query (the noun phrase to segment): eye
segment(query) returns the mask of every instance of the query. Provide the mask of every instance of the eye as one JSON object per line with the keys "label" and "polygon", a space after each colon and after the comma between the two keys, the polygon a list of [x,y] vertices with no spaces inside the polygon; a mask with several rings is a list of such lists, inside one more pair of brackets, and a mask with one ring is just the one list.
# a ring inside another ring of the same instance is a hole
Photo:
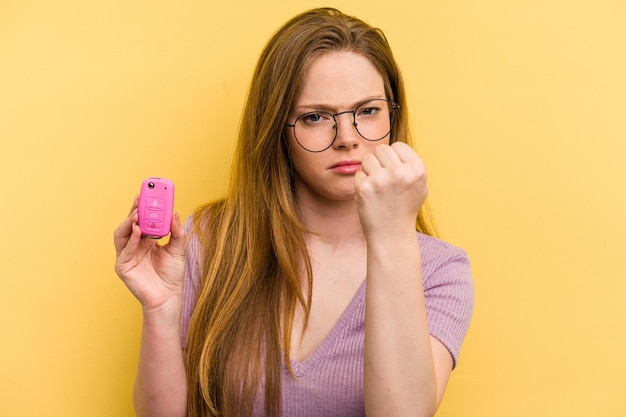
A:
{"label": "eye", "polygon": [[367,105],[358,109],[357,116],[366,117],[371,117],[376,115],[382,109],[380,108],[382,107],[369,104],[367,104]]}
{"label": "eye", "polygon": [[328,121],[332,121],[332,115],[326,113],[320,112],[311,112],[300,116],[299,121],[307,125],[313,125],[327,123]]}
{"label": "eye", "polygon": [[372,107],[367,107],[360,110],[359,114],[366,115],[371,115],[373,114],[378,110],[380,109]]}

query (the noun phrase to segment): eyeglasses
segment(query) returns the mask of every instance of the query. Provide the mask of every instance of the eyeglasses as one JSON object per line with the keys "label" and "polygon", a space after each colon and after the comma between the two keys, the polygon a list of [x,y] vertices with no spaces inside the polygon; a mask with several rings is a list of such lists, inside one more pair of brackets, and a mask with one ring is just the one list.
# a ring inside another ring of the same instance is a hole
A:
{"label": "eyeglasses", "polygon": [[308,112],[297,117],[293,124],[285,123],[287,127],[294,128],[294,136],[299,145],[306,150],[312,152],[321,152],[331,147],[337,136],[337,116],[348,113],[353,114],[353,125],[360,136],[367,141],[378,141],[390,135],[394,112],[401,107],[393,101],[382,99],[373,99],[360,104],[356,109],[333,114],[321,111]]}

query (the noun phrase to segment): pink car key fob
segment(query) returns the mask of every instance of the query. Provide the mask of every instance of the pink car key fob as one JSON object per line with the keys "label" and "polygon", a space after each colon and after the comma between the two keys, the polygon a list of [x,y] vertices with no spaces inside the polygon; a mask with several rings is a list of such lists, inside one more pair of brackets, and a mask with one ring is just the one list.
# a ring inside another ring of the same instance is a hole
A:
{"label": "pink car key fob", "polygon": [[169,234],[172,220],[174,201],[174,185],[172,181],[168,179],[155,177],[150,177],[143,181],[141,188],[138,204],[138,224],[144,237],[159,239]]}

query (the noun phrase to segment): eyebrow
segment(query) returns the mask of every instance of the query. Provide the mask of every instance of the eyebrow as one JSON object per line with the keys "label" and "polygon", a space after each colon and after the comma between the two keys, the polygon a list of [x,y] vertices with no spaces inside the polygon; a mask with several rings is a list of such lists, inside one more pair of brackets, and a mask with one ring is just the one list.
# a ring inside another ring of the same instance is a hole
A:
{"label": "eyebrow", "polygon": [[[305,111],[307,110],[311,111],[315,110],[319,110],[331,113],[337,111],[338,107],[333,105],[325,104],[319,103],[321,104],[304,104],[296,106],[294,109]],[[352,109],[354,109],[360,105],[366,102],[376,99],[381,99],[386,100],[385,96],[376,95],[370,96],[357,101],[352,105]]]}

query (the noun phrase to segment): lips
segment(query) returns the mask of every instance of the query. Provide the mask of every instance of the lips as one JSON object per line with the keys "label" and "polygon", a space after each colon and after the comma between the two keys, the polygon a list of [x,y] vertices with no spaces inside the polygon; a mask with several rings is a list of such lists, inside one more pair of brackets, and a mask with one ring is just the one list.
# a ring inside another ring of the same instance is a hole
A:
{"label": "lips", "polygon": [[360,161],[356,160],[344,160],[346,161],[341,161],[332,166],[331,169],[333,169],[339,167],[348,166],[352,166],[356,165],[361,166]]}
{"label": "lips", "polygon": [[342,174],[353,174],[361,169],[361,165],[360,161],[356,160],[345,160],[337,163],[330,167],[331,170],[337,173]]}

